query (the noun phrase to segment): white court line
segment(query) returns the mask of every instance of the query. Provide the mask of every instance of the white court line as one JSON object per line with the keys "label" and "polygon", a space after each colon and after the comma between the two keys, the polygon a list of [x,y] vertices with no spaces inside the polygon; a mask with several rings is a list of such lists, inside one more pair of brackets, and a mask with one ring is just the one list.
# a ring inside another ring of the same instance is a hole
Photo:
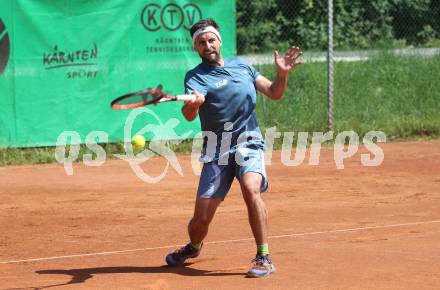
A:
{"label": "white court line", "polygon": [[[305,236],[339,233],[351,232],[368,230],[379,229],[402,227],[420,225],[432,224],[436,223],[440,223],[440,220],[434,220],[432,221],[425,221],[421,222],[405,223],[386,225],[373,226],[352,228],[323,231],[310,232],[271,236],[267,237],[270,239],[274,239],[294,237]],[[9,264],[30,262],[39,261],[51,260],[66,259],[80,257],[84,257],[104,255],[108,255],[125,253],[156,250],[162,249],[175,248],[179,247],[184,245],[169,245],[167,246],[163,246],[144,248],[124,250],[82,254],[59,256],[39,258],[5,261],[0,262],[0,264]],[[227,240],[206,242],[205,244],[219,244],[232,243],[246,241],[252,241],[255,239],[254,238],[250,238],[235,239]]]}

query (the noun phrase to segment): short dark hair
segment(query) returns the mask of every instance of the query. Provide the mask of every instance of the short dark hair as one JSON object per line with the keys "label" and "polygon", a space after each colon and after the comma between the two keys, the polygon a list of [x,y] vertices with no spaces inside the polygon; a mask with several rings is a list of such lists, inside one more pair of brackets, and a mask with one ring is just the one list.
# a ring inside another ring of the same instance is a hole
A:
{"label": "short dark hair", "polygon": [[212,26],[217,30],[220,32],[220,28],[214,20],[210,18],[206,18],[208,19],[202,19],[200,20],[191,27],[190,32],[191,38],[197,30],[208,26]]}

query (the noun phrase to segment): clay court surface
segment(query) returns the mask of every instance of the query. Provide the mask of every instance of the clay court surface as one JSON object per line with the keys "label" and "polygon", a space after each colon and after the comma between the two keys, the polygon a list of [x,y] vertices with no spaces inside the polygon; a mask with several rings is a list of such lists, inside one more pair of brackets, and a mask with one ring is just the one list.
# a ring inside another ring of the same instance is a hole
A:
{"label": "clay court surface", "polygon": [[[440,141],[412,142],[379,144],[386,154],[383,164],[378,167],[365,167],[361,165],[359,154],[345,161],[345,170],[336,170],[332,149],[323,149],[319,166],[304,165],[289,168],[280,162],[280,151],[273,152],[273,164],[267,167],[270,181],[269,190],[263,195],[269,210],[271,255],[278,270],[276,274],[264,279],[249,279],[244,276],[255,253],[255,247],[247,220],[246,209],[236,182],[218,211],[211,227],[202,255],[184,268],[171,268],[164,266],[164,255],[187,241],[186,226],[191,216],[198,177],[193,174],[189,156],[179,156],[183,177],[170,168],[164,180],[156,184],[148,184],[137,178],[126,161],[110,160],[100,167],[87,167],[80,163],[74,164],[74,176],[67,176],[61,164],[0,167],[0,289],[306,289],[440,289]],[[154,158],[142,164],[146,173],[160,173],[166,163],[164,158]]]}

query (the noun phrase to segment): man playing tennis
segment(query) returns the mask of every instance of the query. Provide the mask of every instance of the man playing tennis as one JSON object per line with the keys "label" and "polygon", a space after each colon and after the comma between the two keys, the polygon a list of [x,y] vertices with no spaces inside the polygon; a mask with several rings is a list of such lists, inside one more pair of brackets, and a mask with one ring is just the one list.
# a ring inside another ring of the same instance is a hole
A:
{"label": "man playing tennis", "polygon": [[264,141],[257,122],[255,110],[257,90],[272,99],[277,100],[283,96],[286,86],[288,73],[302,62],[297,59],[303,54],[297,47],[290,48],[284,56],[280,57],[277,51],[273,52],[277,75],[273,82],[264,77],[251,66],[239,58],[223,59],[221,52],[222,39],[219,26],[211,19],[205,19],[195,24],[190,31],[195,50],[201,58],[201,63],[185,75],[185,92],[196,95],[195,101],[186,101],[181,111],[187,120],[192,121],[199,115],[204,141],[201,159],[204,163],[197,192],[194,214],[188,225],[190,242],[185,246],[166,256],[166,263],[171,266],[183,265],[188,258],[194,258],[199,255],[210,224],[219,205],[224,199],[235,177],[239,181],[243,197],[247,207],[249,221],[257,246],[257,254],[247,275],[251,277],[263,277],[275,272],[275,268],[269,256],[267,220],[267,210],[261,195],[268,187],[264,161]]}

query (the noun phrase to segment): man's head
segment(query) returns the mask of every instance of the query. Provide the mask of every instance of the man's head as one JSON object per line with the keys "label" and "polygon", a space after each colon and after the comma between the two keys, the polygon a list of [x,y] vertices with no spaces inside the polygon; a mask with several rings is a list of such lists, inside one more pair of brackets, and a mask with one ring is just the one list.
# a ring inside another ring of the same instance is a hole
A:
{"label": "man's head", "polygon": [[222,43],[220,32],[220,28],[214,20],[210,19],[204,19],[194,24],[190,30],[190,34],[193,39],[194,48],[198,53],[202,59],[203,62],[212,65],[219,65],[222,58],[220,47]]}

